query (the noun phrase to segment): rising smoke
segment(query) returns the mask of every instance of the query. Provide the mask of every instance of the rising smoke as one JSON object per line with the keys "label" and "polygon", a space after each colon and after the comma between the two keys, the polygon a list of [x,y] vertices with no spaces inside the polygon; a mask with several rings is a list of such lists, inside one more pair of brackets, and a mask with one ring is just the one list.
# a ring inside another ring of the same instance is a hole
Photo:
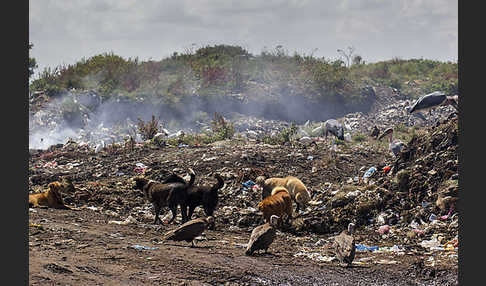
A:
{"label": "rising smoke", "polygon": [[[126,97],[113,95],[108,97],[103,97],[93,91],[77,92],[67,92],[54,98],[40,110],[29,114],[29,149],[46,149],[53,144],[65,144],[69,139],[94,146],[102,142],[106,144],[123,142],[130,134],[138,141],[142,140],[136,126],[138,119],[148,122],[153,115],[158,119],[161,126],[171,132],[183,130],[187,133],[199,132],[203,129],[207,129],[214,113],[217,112],[229,120],[237,116],[251,116],[259,118],[284,121],[301,124],[307,121],[323,121],[341,116],[353,110],[347,110],[341,102],[321,101],[313,97],[292,94],[292,88],[280,89],[278,94],[272,96],[260,93],[231,96],[223,95],[200,96],[195,93],[188,95],[179,96],[177,103],[168,103],[151,95],[134,99]],[[359,111],[364,111],[371,106],[371,102],[366,106],[362,106]]]}

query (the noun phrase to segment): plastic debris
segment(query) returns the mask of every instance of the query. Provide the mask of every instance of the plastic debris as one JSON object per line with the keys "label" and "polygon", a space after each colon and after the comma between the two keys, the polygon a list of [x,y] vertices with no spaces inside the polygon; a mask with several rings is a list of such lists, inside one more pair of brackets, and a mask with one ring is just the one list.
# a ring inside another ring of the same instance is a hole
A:
{"label": "plastic debris", "polygon": [[377,170],[376,167],[372,167],[368,169],[365,173],[362,178],[364,179],[367,178],[371,177],[376,171]]}
{"label": "plastic debris", "polygon": [[422,230],[418,229],[415,229],[411,230],[416,233],[416,234],[420,236],[425,234],[426,233]]}
{"label": "plastic debris", "polygon": [[247,189],[250,189],[251,188],[255,185],[257,184],[251,180],[249,180],[241,184]]}
{"label": "plastic debris", "polygon": [[127,224],[135,223],[138,221],[135,218],[130,215],[130,216],[127,217],[124,221],[120,221],[112,220],[108,221],[109,224],[128,225]]}
{"label": "plastic debris", "polygon": [[344,140],[348,142],[351,142],[352,139],[351,134],[347,133],[345,133],[344,136]]}
{"label": "plastic debris", "polygon": [[142,163],[136,163],[136,167],[134,169],[135,172],[141,174],[142,174],[146,171],[147,167],[148,166],[146,166]]}
{"label": "plastic debris", "polygon": [[296,254],[295,252],[294,257],[306,257],[312,260],[317,261],[330,262],[336,259],[335,257],[329,256],[325,256],[318,252],[306,252],[302,251],[297,253]]}
{"label": "plastic debris", "polygon": [[132,245],[131,247],[138,250],[155,250],[159,248],[157,247],[151,247],[135,244],[137,245]]}
{"label": "plastic debris", "polygon": [[442,250],[444,249],[439,246],[441,245],[437,238],[438,237],[434,237],[430,240],[423,240],[423,241],[419,243],[419,245],[425,248],[428,248],[432,250],[436,249],[437,250]]}
{"label": "plastic debris", "polygon": [[379,227],[378,231],[381,235],[385,234],[389,232],[391,228],[389,225],[383,225]]}
{"label": "plastic debris", "polygon": [[307,136],[305,136],[299,139],[299,141],[303,143],[310,143],[314,140],[313,139]]}
{"label": "plastic debris", "polygon": [[377,246],[367,246],[362,244],[359,244],[355,245],[356,250],[359,251],[374,251],[379,250],[379,247]]}
{"label": "plastic debris", "polygon": [[387,166],[384,166],[382,170],[384,171],[382,172],[386,174],[391,170],[391,166],[389,165],[385,165]]}

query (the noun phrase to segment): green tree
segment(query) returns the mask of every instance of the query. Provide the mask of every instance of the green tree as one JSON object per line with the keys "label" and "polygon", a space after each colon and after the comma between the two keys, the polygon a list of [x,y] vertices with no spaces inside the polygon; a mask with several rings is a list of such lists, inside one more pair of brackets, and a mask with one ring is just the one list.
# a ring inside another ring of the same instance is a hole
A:
{"label": "green tree", "polygon": [[[35,70],[38,66],[36,62],[36,59],[29,56],[29,64],[28,68],[29,74],[29,79],[34,73],[34,68]],[[29,50],[31,50],[33,46],[33,45],[31,42],[29,45]]]}

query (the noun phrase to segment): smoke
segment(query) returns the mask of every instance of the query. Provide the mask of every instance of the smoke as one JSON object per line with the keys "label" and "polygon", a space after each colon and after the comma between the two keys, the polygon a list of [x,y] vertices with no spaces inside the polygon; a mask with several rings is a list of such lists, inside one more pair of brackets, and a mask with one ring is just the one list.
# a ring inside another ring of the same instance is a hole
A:
{"label": "smoke", "polygon": [[[161,127],[172,133],[183,130],[187,133],[199,132],[208,128],[215,112],[219,113],[229,120],[242,115],[271,120],[275,120],[302,124],[307,121],[324,121],[331,118],[337,118],[349,112],[366,111],[372,106],[372,100],[368,100],[368,104],[349,110],[338,98],[334,101],[323,100],[318,97],[296,93],[292,85],[272,84],[261,85],[242,94],[225,94],[199,95],[195,92],[196,88],[194,78],[184,81],[184,95],[171,98],[172,102],[166,102],[167,98],[148,94],[131,97],[112,95],[108,97],[102,97],[94,91],[74,92],[67,92],[54,98],[40,110],[29,115],[29,149],[45,149],[54,144],[65,144],[70,138],[79,143],[86,143],[93,146],[102,142],[106,144],[123,142],[130,134],[138,141],[142,140],[136,125],[139,119],[145,122],[150,121],[153,115],[159,122]],[[374,93],[371,94],[366,98],[374,100]]]}

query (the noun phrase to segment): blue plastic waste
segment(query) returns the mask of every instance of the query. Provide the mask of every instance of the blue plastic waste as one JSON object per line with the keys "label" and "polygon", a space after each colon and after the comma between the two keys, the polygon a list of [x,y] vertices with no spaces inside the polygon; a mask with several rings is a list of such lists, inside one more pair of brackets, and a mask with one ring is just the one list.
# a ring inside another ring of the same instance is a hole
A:
{"label": "blue plastic waste", "polygon": [[249,188],[253,187],[256,183],[251,180],[249,180],[241,184],[247,188]]}
{"label": "blue plastic waste", "polygon": [[159,248],[156,247],[151,247],[139,245],[132,245],[131,247],[138,250],[155,250]]}
{"label": "blue plastic waste", "polygon": [[357,251],[364,251],[368,250],[371,251],[375,251],[379,249],[379,247],[377,246],[367,246],[362,244],[358,244],[354,246]]}
{"label": "blue plastic waste", "polygon": [[368,169],[363,176],[363,179],[366,178],[370,177],[378,170],[374,167],[372,167]]}

